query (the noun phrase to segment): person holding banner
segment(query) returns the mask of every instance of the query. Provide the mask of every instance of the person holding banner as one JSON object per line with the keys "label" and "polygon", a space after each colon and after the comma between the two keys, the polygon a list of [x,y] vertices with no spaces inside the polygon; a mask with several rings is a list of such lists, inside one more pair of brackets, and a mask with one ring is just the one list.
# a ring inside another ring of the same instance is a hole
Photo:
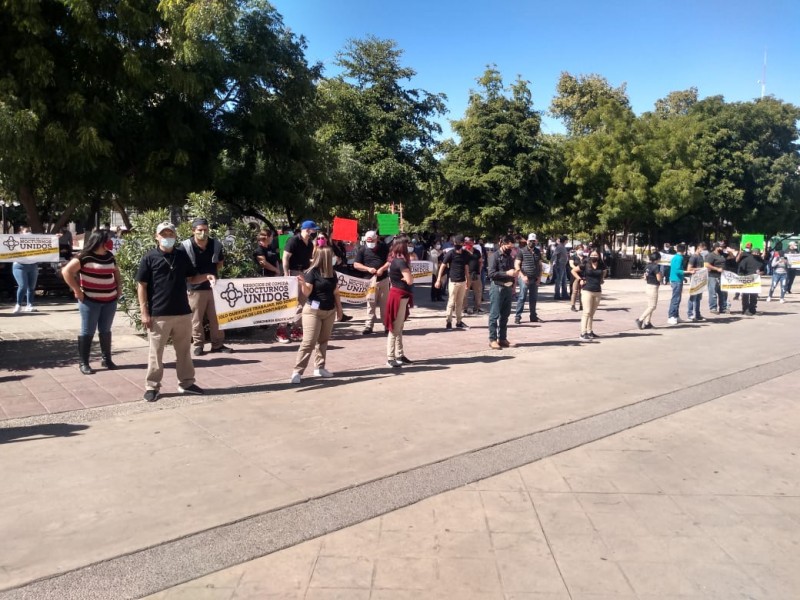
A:
{"label": "person holding banner", "polygon": [[[785,289],[787,294],[792,294],[792,288],[793,284],[797,271],[797,267],[793,267],[790,262],[789,268],[787,274]],[[796,242],[793,241],[789,243],[787,254],[798,255],[798,246]]]}
{"label": "person holding banner", "polygon": [[[701,314],[701,308],[702,292],[689,296],[687,311],[688,319],[695,322],[701,322],[705,321]],[[697,245],[694,254],[690,257],[688,262],[689,272],[693,273],[704,267],[704,257],[707,252],[707,246],[703,241]]]}
{"label": "person holding banner", "polygon": [[353,266],[357,270],[369,274],[375,286],[375,295],[367,295],[367,316],[362,334],[367,335],[372,334],[374,324],[378,318],[377,314],[380,310],[380,319],[383,320],[390,287],[390,282],[388,276],[389,265],[388,261],[389,247],[379,238],[374,230],[366,231],[363,244],[358,251]]}
{"label": "person holding banner", "polygon": [[397,368],[413,362],[405,356],[403,344],[403,333],[404,323],[410,313],[410,309],[413,305],[413,277],[410,266],[410,257],[407,246],[407,238],[400,236],[394,240],[388,256],[389,268],[390,289],[383,318],[383,322],[388,333],[387,340],[387,366]]}
{"label": "person holding banner", "polygon": [[327,348],[337,315],[338,295],[338,278],[333,268],[333,252],[330,246],[319,243],[315,250],[311,264],[306,272],[297,276],[300,293],[307,298],[302,313],[303,335],[290,381],[293,384],[300,384],[313,352],[315,353],[315,366],[314,375],[323,378],[333,377],[333,373],[325,369]]}
{"label": "person holding banner", "polygon": [[723,314],[726,312],[727,299],[727,293],[721,290],[721,274],[725,269],[725,258],[723,255],[723,248],[721,242],[715,242],[711,251],[705,256],[703,265],[708,271],[709,312]]}
{"label": "person holding banner", "polygon": [[[302,222],[300,233],[290,238],[285,245],[282,258],[284,276],[301,276],[310,266],[313,250],[313,241],[317,236],[319,228],[314,221],[309,220]],[[282,343],[289,343],[289,341],[298,341],[302,340],[301,324],[302,320],[302,308],[306,298],[301,291],[298,301],[298,306],[295,320],[291,323],[279,326],[277,333],[277,342]],[[290,328],[287,336],[287,327]]]}
{"label": "person holding banner", "polygon": [[645,268],[644,278],[646,282],[646,287],[647,307],[639,318],[634,321],[639,329],[652,329],[651,317],[657,306],[660,285],[663,276],[661,272],[660,257],[660,253],[656,251],[649,255],[649,263]]}
{"label": "person holding banner", "polygon": [[84,244],[83,250],[62,269],[64,279],[74,293],[81,318],[80,332],[78,337],[79,369],[81,373],[86,375],[95,374],[89,362],[94,333],[98,332],[102,358],[102,366],[110,370],[117,368],[112,359],[111,347],[112,335],[111,330],[117,307],[117,300],[120,294],[121,278],[114,255],[108,247],[114,245],[108,235],[109,231],[97,229]]}
{"label": "person holding banner", "polygon": [[[747,242],[738,263],[738,275],[752,276],[760,273],[764,267],[760,257],[753,252],[752,243]],[[758,292],[751,292],[745,291],[741,292],[742,310],[743,315],[755,316],[758,299]]]}
{"label": "person holding banner", "polygon": [[[16,304],[12,311],[13,314],[17,314],[22,311],[30,313],[37,311],[33,304],[38,277],[38,263],[25,263],[16,261],[12,263],[12,272],[17,285]],[[20,235],[28,235],[32,233],[30,227],[21,226],[19,232]],[[24,309],[22,309],[23,300],[27,302]]]}

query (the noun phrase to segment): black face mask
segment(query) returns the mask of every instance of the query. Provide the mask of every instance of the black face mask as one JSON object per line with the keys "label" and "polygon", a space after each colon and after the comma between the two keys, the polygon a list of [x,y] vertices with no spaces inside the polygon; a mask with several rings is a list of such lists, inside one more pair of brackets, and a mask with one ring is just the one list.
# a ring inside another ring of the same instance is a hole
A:
{"label": "black face mask", "polygon": [[311,233],[310,231],[309,237],[312,241],[313,240],[317,237],[318,233],[319,232],[313,231]]}
{"label": "black face mask", "polygon": [[462,249],[462,245],[454,245],[454,249],[457,251],[460,251]]}

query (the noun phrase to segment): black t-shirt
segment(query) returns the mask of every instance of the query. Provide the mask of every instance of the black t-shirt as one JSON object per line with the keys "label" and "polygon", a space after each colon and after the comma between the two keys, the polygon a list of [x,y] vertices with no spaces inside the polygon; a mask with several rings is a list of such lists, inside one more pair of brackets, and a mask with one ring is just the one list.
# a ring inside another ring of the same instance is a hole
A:
{"label": "black t-shirt", "polygon": [[391,262],[389,270],[389,276],[392,287],[396,287],[406,291],[411,292],[412,288],[403,279],[402,270],[411,268],[410,266],[403,258],[394,258]]}
{"label": "black t-shirt", "polygon": [[469,268],[471,276],[474,280],[479,274],[479,270],[480,262],[482,255],[481,250],[473,247],[473,250],[470,252],[465,249],[464,252],[468,255],[469,261]]}
{"label": "black t-shirt", "polygon": [[[705,256],[704,262],[712,266],[725,269],[726,267],[726,262],[724,257],[714,252],[711,252]],[[721,273],[715,270],[709,269],[709,277],[717,278],[721,278]]]}
{"label": "black t-shirt", "polygon": [[331,310],[335,308],[335,301],[334,292],[337,286],[338,279],[336,276],[330,277],[323,277],[317,268],[314,268],[304,274],[305,282],[312,285],[313,289],[308,299],[309,304],[316,301],[319,302],[319,310]]}
{"label": "black t-shirt", "polygon": [[457,252],[455,249],[448,252],[445,257],[443,262],[449,269],[449,277],[451,282],[462,282],[466,281],[466,269],[470,262],[471,255],[465,251]]}
{"label": "black t-shirt", "polygon": [[[601,287],[604,271],[602,268],[592,268],[591,262],[587,261],[582,265],[581,271],[582,277],[585,281],[581,289],[590,292],[601,292]],[[597,266],[601,266],[599,262]]]}
{"label": "black t-shirt", "polygon": [[[194,253],[195,261],[195,266],[197,273],[206,274],[213,274],[216,278],[218,269],[216,263],[212,261],[214,249],[215,240],[209,239],[205,249],[201,249],[192,237],[191,242]],[[198,284],[191,284],[187,283],[187,289],[192,290],[211,290],[210,282],[205,281]],[[219,261],[224,261],[224,254],[222,248],[220,248]]]}
{"label": "black t-shirt", "polygon": [[[365,246],[361,247],[358,252],[355,261],[368,267],[378,269],[382,267],[387,261],[389,249],[385,243],[377,242],[375,248],[371,249]],[[381,275],[377,277],[378,281],[384,280],[389,275],[385,272]],[[360,272],[361,275],[370,278],[373,276],[368,273]]]}
{"label": "black t-shirt", "polygon": [[309,268],[313,250],[313,241],[310,239],[308,244],[305,243],[300,235],[295,235],[287,241],[283,251],[291,254],[289,261],[289,267],[290,271],[304,271]]}
{"label": "black t-shirt", "polygon": [[259,257],[263,257],[267,263],[277,268],[278,267],[279,257],[278,252],[271,245],[266,247],[259,245],[253,254],[253,258],[256,263],[258,269],[263,276],[276,276],[277,274],[262,268],[259,262]]}
{"label": "black t-shirt", "polygon": [[703,268],[704,260],[701,254],[697,253],[688,258],[688,267],[698,269]]}
{"label": "black t-shirt", "polygon": [[150,315],[154,317],[183,315],[191,313],[186,292],[187,278],[198,274],[185,251],[178,248],[169,253],[165,253],[157,248],[145,254],[141,261],[135,277],[136,281],[147,284],[147,296]]}
{"label": "black t-shirt", "polygon": [[650,285],[660,285],[656,275],[660,273],[660,265],[657,263],[650,263],[645,267],[646,283]]}

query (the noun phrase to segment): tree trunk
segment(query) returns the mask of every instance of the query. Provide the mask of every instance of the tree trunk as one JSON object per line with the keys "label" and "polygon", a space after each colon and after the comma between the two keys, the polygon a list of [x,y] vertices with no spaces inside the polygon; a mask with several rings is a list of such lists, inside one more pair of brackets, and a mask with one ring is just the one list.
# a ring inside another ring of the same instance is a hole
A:
{"label": "tree trunk", "polygon": [[79,201],[73,199],[68,206],[58,219],[53,225],[51,229],[51,233],[58,233],[62,227],[66,226],[70,219],[72,214],[79,205]]}
{"label": "tree trunk", "polygon": [[119,212],[123,220],[125,226],[129,231],[132,227],[129,216],[125,208],[119,198],[112,197],[111,202],[113,208]]}
{"label": "tree trunk", "polygon": [[43,227],[39,213],[36,205],[36,201],[31,185],[24,184],[19,186],[18,195],[19,199],[26,212],[27,223],[33,233],[43,233]]}

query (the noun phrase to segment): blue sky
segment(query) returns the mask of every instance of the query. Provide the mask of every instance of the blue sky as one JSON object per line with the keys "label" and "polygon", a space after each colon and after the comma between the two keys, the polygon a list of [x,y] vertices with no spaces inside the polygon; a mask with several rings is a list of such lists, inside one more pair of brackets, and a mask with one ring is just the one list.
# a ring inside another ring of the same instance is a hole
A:
{"label": "blue sky", "polygon": [[[591,1],[469,0],[409,0],[394,2],[378,0],[272,0],[292,32],[307,37],[307,60],[323,62],[328,77],[337,73],[333,58],[349,39],[371,35],[393,39],[404,52],[402,63],[418,72],[410,86],[447,94],[449,112],[443,119],[448,134],[447,120],[462,118],[471,89],[488,64],[496,64],[507,84],[519,75],[530,81],[535,107],[546,112],[562,70],[574,75],[596,73],[606,77],[614,87],[626,82],[631,105],[637,113],[652,110],[655,101],[672,91],[697,86],[700,96],[723,95],[727,101],[746,101],[759,97],[763,57],[767,48],[767,94],[800,105],[800,0],[692,0]],[[544,127],[547,132],[563,132],[561,123],[545,116]]]}

